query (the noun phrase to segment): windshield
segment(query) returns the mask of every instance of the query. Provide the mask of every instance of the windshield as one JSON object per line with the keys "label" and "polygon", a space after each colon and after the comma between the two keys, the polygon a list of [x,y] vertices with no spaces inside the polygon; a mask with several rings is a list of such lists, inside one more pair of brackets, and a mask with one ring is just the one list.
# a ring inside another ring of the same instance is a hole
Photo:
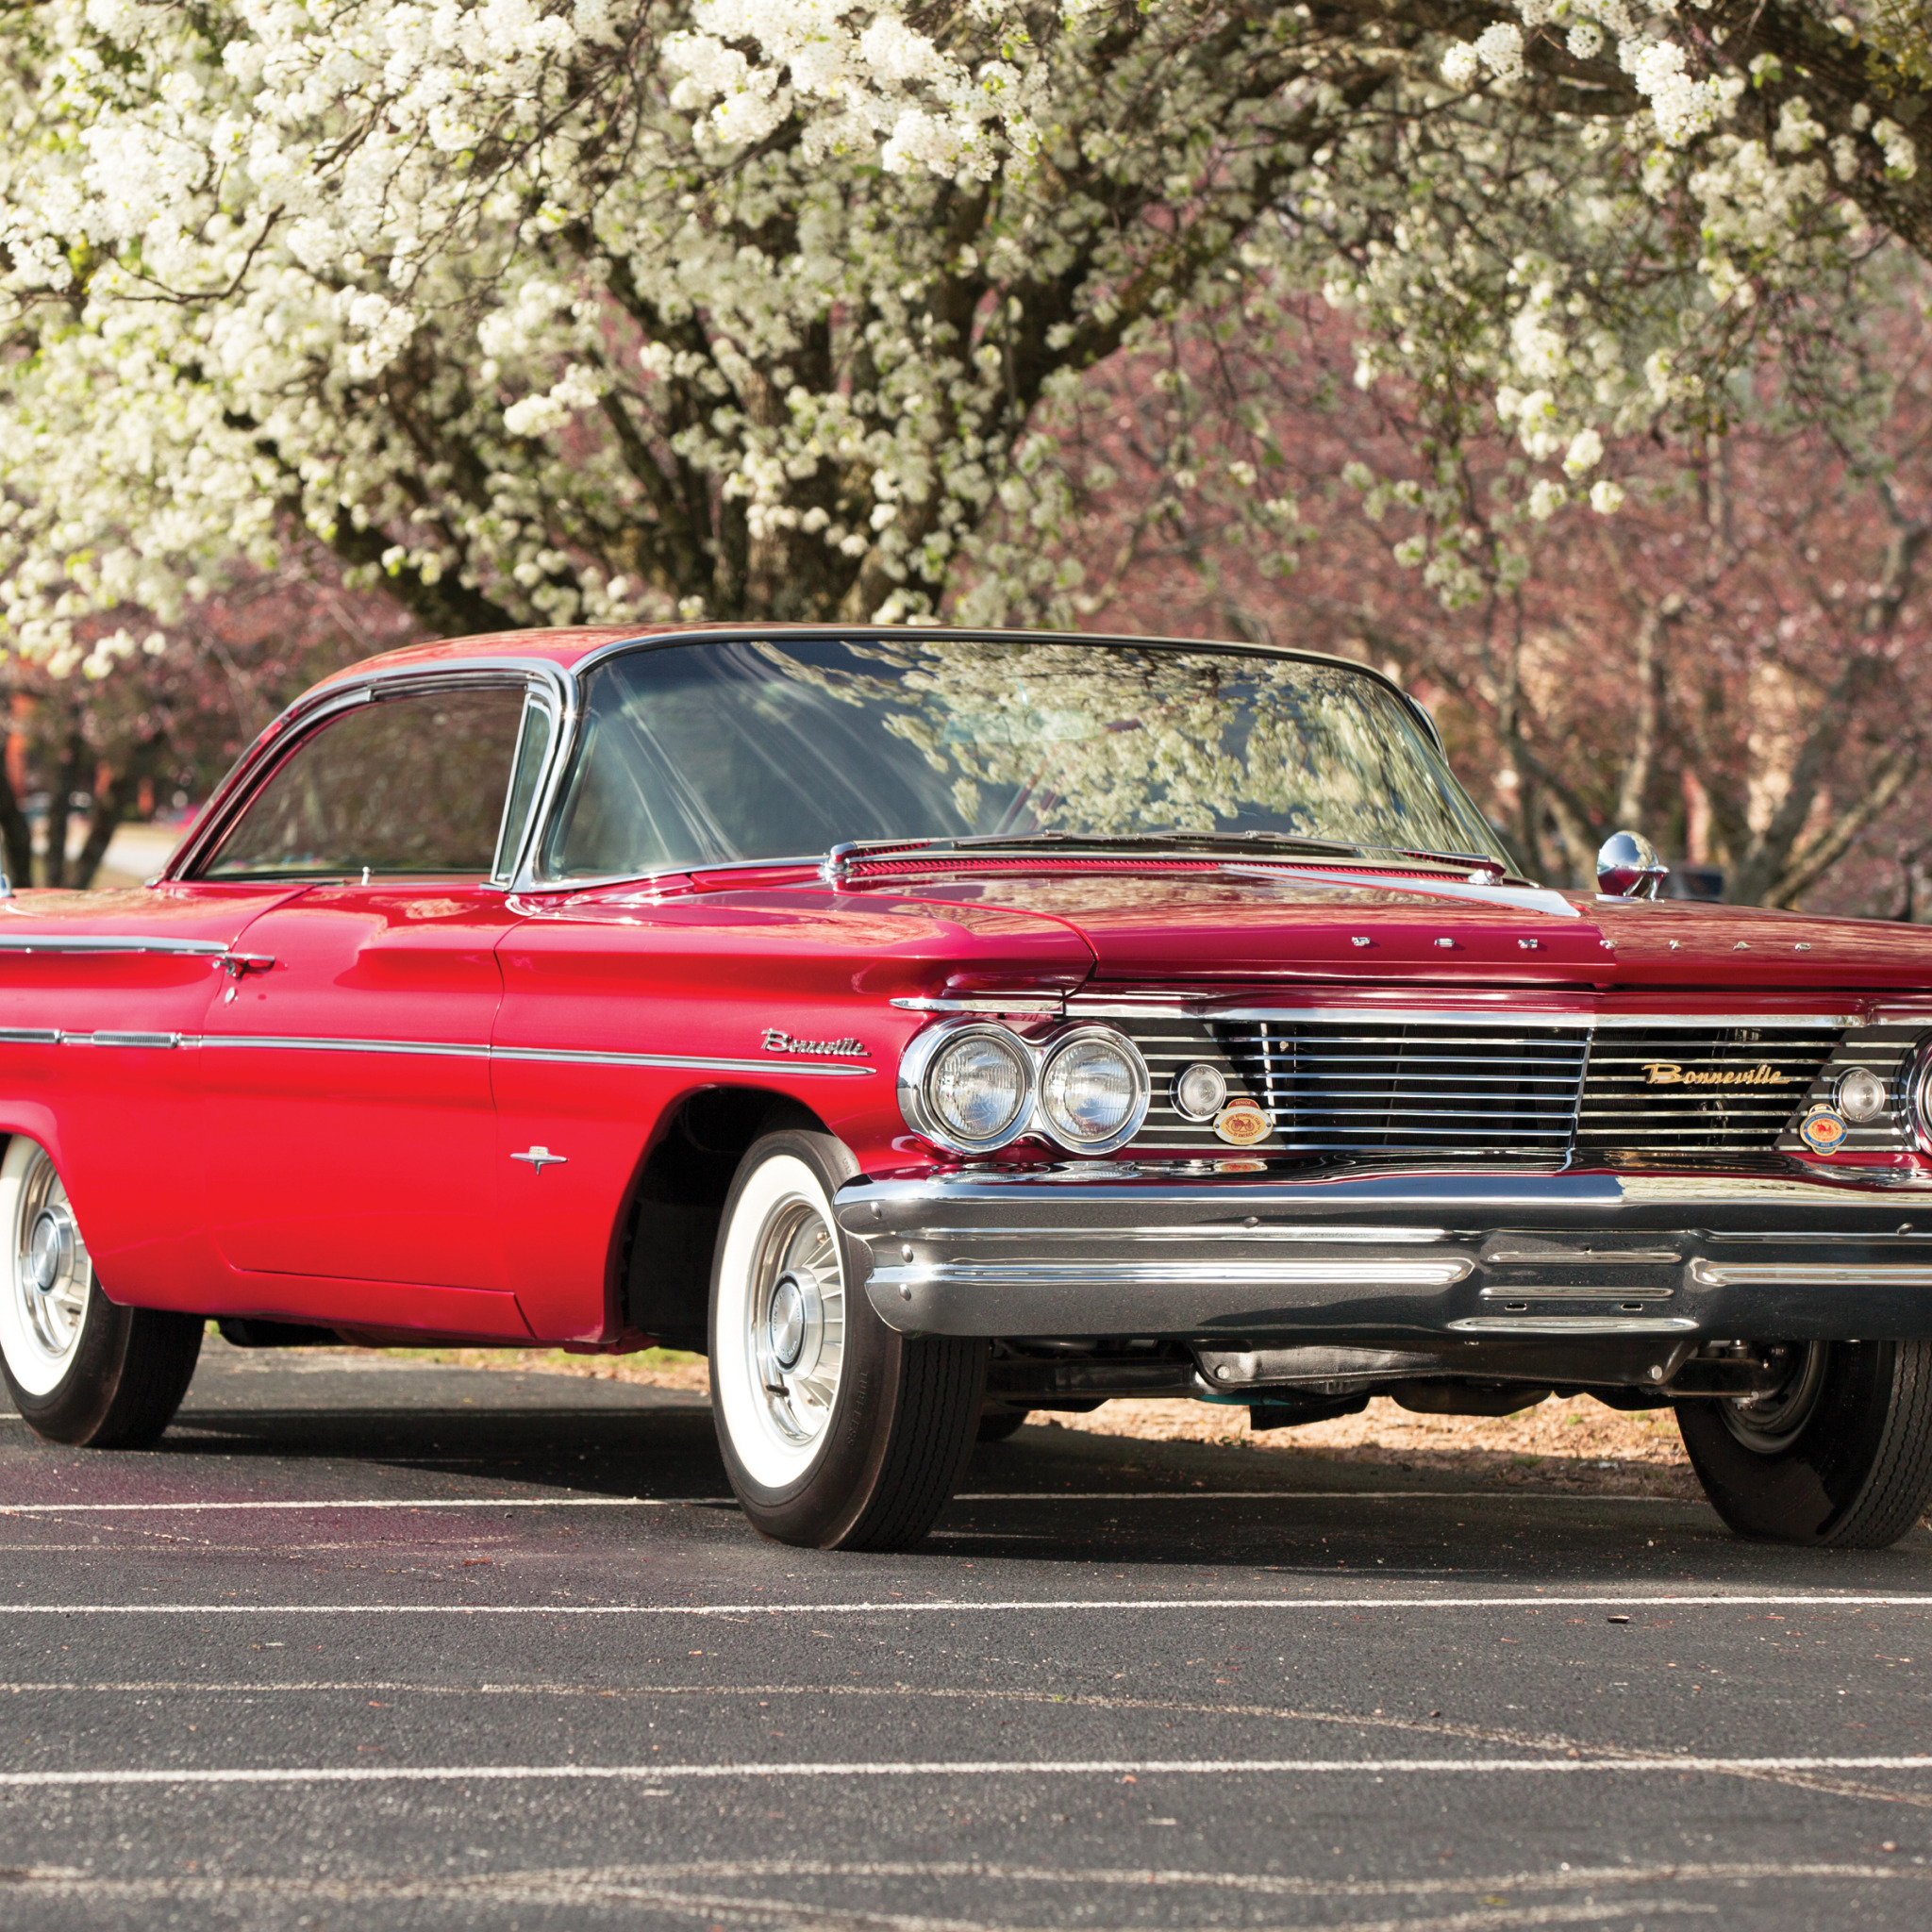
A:
{"label": "windshield", "polygon": [[817,856],[846,841],[1061,834],[1117,837],[1167,833],[1304,837],[1367,850],[1396,847],[1501,858],[1497,841],[1407,706],[1385,684],[1342,666],[1215,649],[1016,638],[956,640],[902,636],[706,642],[630,651],[600,665],[587,678],[584,724],[545,843],[542,868],[551,878],[613,877],[694,865]]}

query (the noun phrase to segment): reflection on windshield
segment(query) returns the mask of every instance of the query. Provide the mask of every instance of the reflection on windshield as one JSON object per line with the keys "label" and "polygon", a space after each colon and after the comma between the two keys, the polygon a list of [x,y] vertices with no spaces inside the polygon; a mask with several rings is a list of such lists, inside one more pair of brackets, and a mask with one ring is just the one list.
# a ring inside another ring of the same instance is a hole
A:
{"label": "reflection on windshield", "polygon": [[1038,834],[1271,833],[1387,847],[1498,855],[1497,841],[1409,710],[1384,684],[1343,666],[1218,650],[1000,638],[968,641],[914,638],[706,642],[628,652],[595,669],[588,683],[584,726],[546,845],[546,871],[557,877],[623,876],[669,867],[816,855],[847,841]]}

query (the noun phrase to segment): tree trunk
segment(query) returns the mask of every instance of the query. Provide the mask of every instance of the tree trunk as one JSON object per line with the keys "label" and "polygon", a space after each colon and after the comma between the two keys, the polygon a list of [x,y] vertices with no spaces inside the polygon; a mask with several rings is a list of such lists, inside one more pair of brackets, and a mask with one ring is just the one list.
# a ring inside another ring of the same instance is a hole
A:
{"label": "tree trunk", "polygon": [[90,889],[104,859],[115,830],[125,819],[137,802],[143,778],[150,774],[158,746],[149,741],[137,744],[125,766],[113,775],[107,789],[95,791],[86,840],[74,863],[69,883],[78,890]]}

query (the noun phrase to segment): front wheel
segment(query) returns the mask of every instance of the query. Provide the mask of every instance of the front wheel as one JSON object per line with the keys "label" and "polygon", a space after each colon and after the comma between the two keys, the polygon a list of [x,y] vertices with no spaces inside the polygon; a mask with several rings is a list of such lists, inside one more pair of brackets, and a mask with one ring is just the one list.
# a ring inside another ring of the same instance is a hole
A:
{"label": "front wheel", "polygon": [[58,1168],[46,1149],[24,1136],[14,1136],[0,1165],[0,1370],[13,1404],[29,1425],[44,1439],[68,1444],[109,1448],[144,1447],[160,1437],[188,1389],[205,1328],[201,1317],[116,1306],[103,1292]]}
{"label": "front wheel", "polygon": [[1932,1495],[1932,1341],[1806,1343],[1790,1349],[1790,1372],[1778,1389],[1755,1398],[1682,1401],[1675,1411],[1687,1451],[1708,1499],[1730,1528],[1746,1537],[1800,1545],[1880,1549],[1898,1541],[1913,1527]]}
{"label": "front wheel", "polygon": [[831,1197],[856,1168],[842,1143],[824,1134],[787,1130],[763,1137],[745,1154],[724,1205],[713,1272],[709,1338],[714,1418],[728,1477],[753,1526],[774,1540],[802,1546],[881,1551],[908,1548],[924,1537],[947,1501],[972,1448],[982,1405],[988,1350],[981,1341],[906,1339],[878,1319],[862,1293],[860,1250],[836,1226]]}

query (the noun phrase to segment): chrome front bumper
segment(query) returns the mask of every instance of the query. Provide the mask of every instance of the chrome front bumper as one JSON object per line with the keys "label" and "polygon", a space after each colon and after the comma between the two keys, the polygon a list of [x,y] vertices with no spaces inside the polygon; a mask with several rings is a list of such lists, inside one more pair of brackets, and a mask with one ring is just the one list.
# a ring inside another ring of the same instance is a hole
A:
{"label": "chrome front bumper", "polygon": [[1007,1338],[1154,1337],[1215,1345],[1402,1341],[1521,1350],[1576,1344],[1682,1355],[1710,1340],[1932,1339],[1932,1182],[1887,1170],[1856,1183],[1806,1171],[1679,1174],[1308,1170],[1208,1172],[1207,1163],[1089,1164],[1050,1170],[969,1171],[855,1180],[839,1191],[838,1220],[870,1257],[863,1289],[881,1319],[906,1334]]}

